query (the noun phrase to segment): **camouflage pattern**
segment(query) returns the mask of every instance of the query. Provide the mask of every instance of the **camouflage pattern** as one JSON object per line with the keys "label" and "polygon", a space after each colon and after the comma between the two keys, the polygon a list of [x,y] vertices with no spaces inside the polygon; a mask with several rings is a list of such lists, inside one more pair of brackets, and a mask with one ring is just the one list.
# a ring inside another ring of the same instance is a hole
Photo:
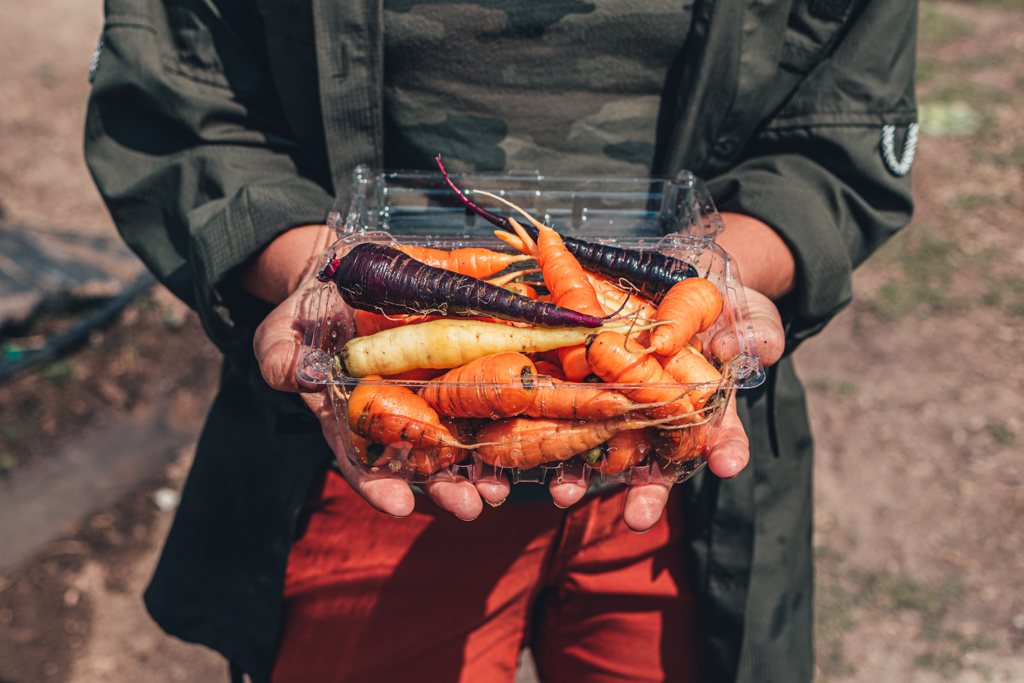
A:
{"label": "camouflage pattern", "polygon": [[470,1],[384,0],[386,164],[388,168],[429,168],[438,152],[452,171],[502,172],[535,171],[550,175],[587,173],[594,175],[644,176],[650,173],[654,150],[656,121],[667,70],[681,48],[690,23],[690,5],[666,0],[638,3],[627,0],[554,0],[546,3],[492,0]]}

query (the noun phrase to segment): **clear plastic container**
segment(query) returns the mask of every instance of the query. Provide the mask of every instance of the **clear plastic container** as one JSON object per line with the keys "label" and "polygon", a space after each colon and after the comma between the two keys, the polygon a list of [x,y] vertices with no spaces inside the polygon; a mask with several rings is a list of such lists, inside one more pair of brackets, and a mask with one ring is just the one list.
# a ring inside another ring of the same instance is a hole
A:
{"label": "clear plastic container", "polygon": [[[723,379],[712,384],[666,384],[657,386],[680,396],[698,392],[707,399],[699,413],[686,422],[644,427],[642,442],[625,469],[620,462],[625,453],[598,446],[565,459],[550,461],[528,469],[490,464],[473,447],[438,454],[405,442],[369,447],[349,430],[348,400],[358,385],[376,384],[405,387],[416,393],[427,382],[392,379],[371,381],[345,375],[335,357],[355,333],[353,312],[330,281],[312,292],[300,376],[306,382],[327,385],[346,447],[346,457],[367,472],[418,483],[461,476],[475,482],[503,477],[518,482],[573,481],[587,485],[595,479],[634,484],[685,481],[702,467],[715,440],[725,409],[737,389],[756,387],[765,379],[738,274],[730,256],[713,241],[723,226],[704,185],[690,173],[670,179],[549,178],[532,176],[452,175],[452,179],[462,189],[485,190],[509,199],[563,234],[631,249],[654,250],[689,262],[723,294],[723,312],[710,328],[699,334],[705,357],[720,370]],[[448,250],[476,245],[512,254],[510,247],[493,235],[493,226],[466,209],[439,174],[371,172],[358,168],[348,212],[332,214],[330,221],[339,238],[324,255],[323,265],[363,242],[410,244]],[[721,333],[738,339],[739,355],[724,359],[713,356],[711,340]],[[626,392],[638,386],[587,382],[558,384],[553,390],[565,393],[581,387]],[[486,419],[460,420],[458,438],[470,447],[475,433],[490,421]],[[651,417],[639,411],[618,425],[627,429]],[[473,197],[493,212],[509,214],[510,210],[484,198]],[[552,385],[552,380],[543,374],[531,377],[530,386]],[[513,391],[515,387],[471,385],[467,388]],[[542,288],[539,274],[525,275],[523,279]],[[513,265],[516,270],[535,267],[533,261]]]}

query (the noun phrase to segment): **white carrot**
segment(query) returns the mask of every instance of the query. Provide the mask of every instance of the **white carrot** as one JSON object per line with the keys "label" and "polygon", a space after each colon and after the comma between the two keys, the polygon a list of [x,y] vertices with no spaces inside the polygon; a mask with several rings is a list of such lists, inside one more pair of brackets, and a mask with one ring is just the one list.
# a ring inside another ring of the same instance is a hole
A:
{"label": "white carrot", "polygon": [[349,376],[390,375],[418,368],[455,368],[487,355],[506,352],[528,353],[545,351],[584,343],[601,328],[558,328],[514,327],[505,324],[451,319],[441,319],[385,330],[372,335],[351,339],[340,352],[338,358],[341,369]]}

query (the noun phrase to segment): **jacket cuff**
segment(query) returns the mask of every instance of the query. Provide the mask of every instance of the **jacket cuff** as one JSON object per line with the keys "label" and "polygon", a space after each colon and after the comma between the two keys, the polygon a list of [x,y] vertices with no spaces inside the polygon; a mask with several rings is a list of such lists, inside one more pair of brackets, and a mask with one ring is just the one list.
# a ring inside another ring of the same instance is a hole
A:
{"label": "jacket cuff", "polygon": [[253,299],[232,283],[230,278],[233,271],[252,257],[277,236],[294,227],[325,222],[335,200],[319,184],[296,177],[282,183],[245,185],[226,203],[219,202],[203,205],[188,216],[194,227],[191,233],[190,256],[198,312],[213,341],[225,352],[249,351],[251,347],[251,338],[262,315],[256,314]]}

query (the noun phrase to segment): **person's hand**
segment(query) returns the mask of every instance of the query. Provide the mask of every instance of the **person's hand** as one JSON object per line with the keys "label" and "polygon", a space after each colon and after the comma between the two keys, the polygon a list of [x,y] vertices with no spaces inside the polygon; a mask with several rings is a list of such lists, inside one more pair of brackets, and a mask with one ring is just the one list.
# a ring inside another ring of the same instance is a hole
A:
{"label": "person's hand", "polygon": [[[301,349],[307,321],[310,316],[310,301],[317,282],[309,279],[272,311],[257,329],[254,341],[254,352],[264,378],[270,386],[281,391],[298,392],[319,421],[327,442],[335,454],[342,474],[353,488],[375,508],[396,517],[404,517],[413,511],[415,500],[413,491],[407,483],[397,478],[371,475],[358,468],[349,460],[328,391],[321,387],[300,383],[296,374],[301,358]],[[450,482],[432,482],[423,486],[426,493],[437,505],[464,520],[473,520],[481,513],[483,501],[496,506],[508,496],[509,483],[472,483],[462,479]]]}
{"label": "person's hand", "polygon": [[[732,399],[728,406],[719,429],[716,441],[708,455],[708,469],[717,476],[728,479],[737,476],[749,462],[749,442]],[[769,366],[778,361],[784,350],[784,331],[778,311],[772,301],[755,290],[744,288],[750,320],[763,365]],[[645,484],[631,487],[627,494],[623,516],[627,527],[636,532],[643,532],[649,529],[659,520],[668,501],[670,486],[663,484]],[[711,339],[710,348],[716,357],[726,359],[737,356],[740,349],[735,333],[730,327],[719,332]],[[565,503],[569,497],[563,494],[556,502]]]}

